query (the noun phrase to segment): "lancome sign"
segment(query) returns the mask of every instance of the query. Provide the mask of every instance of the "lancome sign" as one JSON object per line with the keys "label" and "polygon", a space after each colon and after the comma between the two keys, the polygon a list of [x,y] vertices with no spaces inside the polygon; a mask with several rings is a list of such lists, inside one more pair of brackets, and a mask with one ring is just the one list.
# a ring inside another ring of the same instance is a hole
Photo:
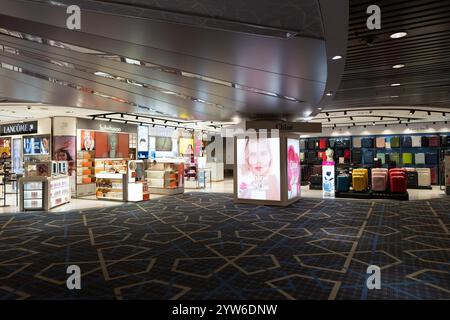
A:
{"label": "lancome sign", "polygon": [[15,135],[30,134],[34,134],[38,132],[38,122],[36,121],[32,121],[30,122],[18,123],[10,124],[6,124],[0,125],[0,135],[3,136]]}

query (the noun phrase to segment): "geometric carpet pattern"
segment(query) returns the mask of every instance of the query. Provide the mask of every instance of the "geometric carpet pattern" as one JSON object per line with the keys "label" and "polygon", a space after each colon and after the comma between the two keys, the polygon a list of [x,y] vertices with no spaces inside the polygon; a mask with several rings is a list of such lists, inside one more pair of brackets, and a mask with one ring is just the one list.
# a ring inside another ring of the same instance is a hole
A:
{"label": "geometric carpet pattern", "polygon": [[[126,204],[111,208],[57,213],[24,213],[0,215],[0,299],[312,299],[450,299],[450,197],[426,201],[340,200],[303,199],[286,208],[237,204],[233,203],[231,194],[187,193],[136,204]],[[68,290],[66,286],[67,266],[74,264],[82,268],[81,290]],[[381,269],[381,290],[368,290],[366,284],[368,265],[378,265]]]}

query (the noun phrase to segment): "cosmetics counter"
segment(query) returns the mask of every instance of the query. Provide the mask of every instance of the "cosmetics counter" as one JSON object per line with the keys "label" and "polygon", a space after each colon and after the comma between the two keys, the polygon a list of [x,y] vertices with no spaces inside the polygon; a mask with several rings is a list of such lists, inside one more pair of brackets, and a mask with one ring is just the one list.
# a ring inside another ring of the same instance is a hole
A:
{"label": "cosmetics counter", "polygon": [[20,207],[20,211],[45,211],[70,202],[71,199],[70,184],[68,173],[68,161],[46,161],[44,162],[26,162],[24,167],[25,169],[25,177],[19,179]]}
{"label": "cosmetics counter", "polygon": [[127,201],[136,202],[150,199],[150,194],[147,182],[144,175],[144,162],[140,160],[110,159],[96,159],[94,168],[95,174],[96,192],[96,198],[99,200]]}

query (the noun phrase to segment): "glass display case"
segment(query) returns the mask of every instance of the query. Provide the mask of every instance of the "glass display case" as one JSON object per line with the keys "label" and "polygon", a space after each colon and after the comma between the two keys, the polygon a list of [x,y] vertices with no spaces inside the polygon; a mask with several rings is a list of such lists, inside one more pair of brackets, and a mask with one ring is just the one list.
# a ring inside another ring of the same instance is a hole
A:
{"label": "glass display case", "polygon": [[127,197],[127,181],[128,165],[127,160],[109,159],[96,159],[95,162],[96,196],[98,200],[126,201]]}
{"label": "glass display case", "polygon": [[30,210],[44,210],[44,181],[38,181],[36,182],[25,182],[23,186],[23,210],[27,211]]}

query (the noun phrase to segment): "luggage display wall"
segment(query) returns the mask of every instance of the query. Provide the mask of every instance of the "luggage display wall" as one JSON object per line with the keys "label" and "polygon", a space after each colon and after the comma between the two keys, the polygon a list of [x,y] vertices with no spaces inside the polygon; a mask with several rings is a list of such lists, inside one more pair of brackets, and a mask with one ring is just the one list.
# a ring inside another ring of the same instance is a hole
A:
{"label": "luggage display wall", "polygon": [[[303,165],[305,171],[308,171],[308,166],[314,166],[321,165],[324,155],[324,151],[329,147],[334,150],[334,159],[337,165],[343,167],[372,167],[374,164],[374,158],[380,159],[383,168],[395,165],[396,167],[419,168],[429,168],[431,173],[432,184],[439,184],[439,179],[443,170],[440,167],[445,150],[450,150],[450,134],[423,134],[362,136],[352,136],[340,138],[333,137],[325,138],[311,138],[303,139],[302,146],[306,147],[301,150],[304,157]],[[302,176],[304,182],[309,181],[310,174],[306,174]]]}

